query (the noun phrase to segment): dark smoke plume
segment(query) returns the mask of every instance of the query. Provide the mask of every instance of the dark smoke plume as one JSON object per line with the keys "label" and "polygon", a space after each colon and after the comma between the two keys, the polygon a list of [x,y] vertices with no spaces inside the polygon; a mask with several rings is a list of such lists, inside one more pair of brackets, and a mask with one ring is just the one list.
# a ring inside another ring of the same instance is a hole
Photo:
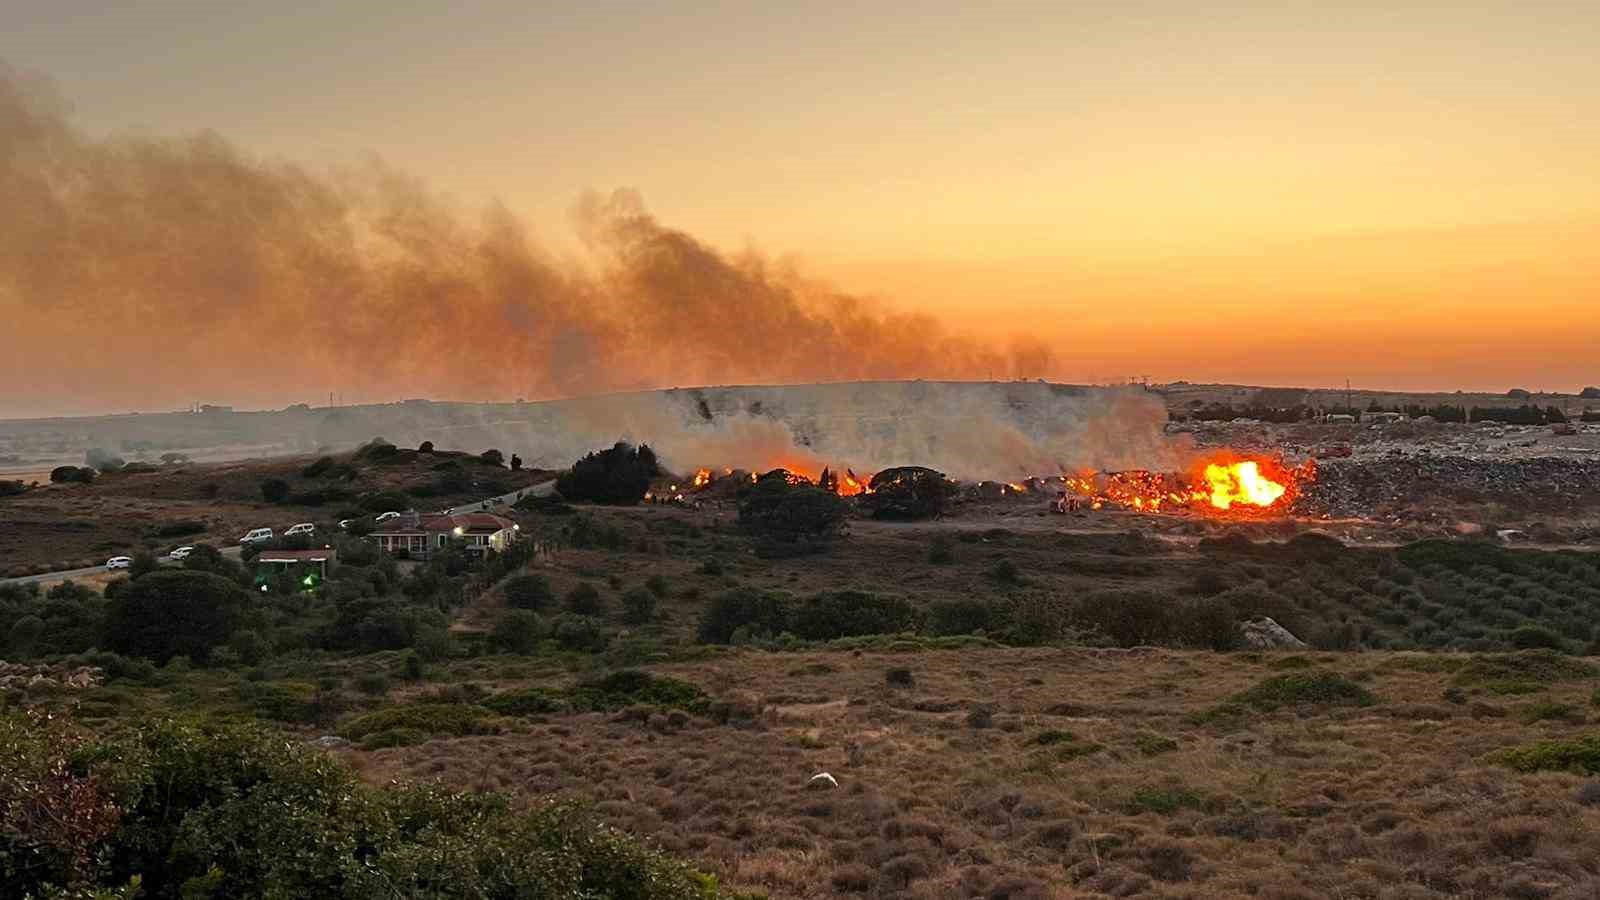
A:
{"label": "dark smoke plume", "polygon": [[180,404],[192,398],[261,403],[318,399],[334,388],[362,398],[532,399],[674,385],[933,378],[1035,377],[1049,375],[1054,360],[1045,344],[1023,339],[1004,349],[951,333],[927,315],[893,313],[780,269],[757,255],[730,256],[654,219],[632,191],[582,197],[573,218],[593,257],[581,264],[560,261],[534,244],[520,219],[498,205],[478,216],[462,215],[414,179],[373,161],[351,172],[325,173],[283,161],[255,159],[212,132],[178,138],[90,137],[71,123],[66,105],[48,83],[0,65],[0,374],[17,395],[102,408]]}

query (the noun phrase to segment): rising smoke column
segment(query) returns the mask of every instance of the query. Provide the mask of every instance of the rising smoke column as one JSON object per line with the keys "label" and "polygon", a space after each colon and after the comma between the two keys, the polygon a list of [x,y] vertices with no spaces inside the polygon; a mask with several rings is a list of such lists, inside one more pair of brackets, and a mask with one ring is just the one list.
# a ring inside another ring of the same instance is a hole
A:
{"label": "rising smoke column", "polygon": [[420,181],[374,161],[336,174],[252,156],[212,132],[175,138],[93,137],[77,128],[49,82],[0,66],[0,378],[35,410],[72,401],[75,408],[176,407],[196,397],[250,405],[322,398],[332,388],[360,397],[538,398],[676,385],[1048,375],[1054,360],[1044,343],[1023,338],[1004,349],[952,333],[928,315],[881,312],[868,303],[776,268],[758,255],[730,256],[655,220],[632,192],[584,196],[572,216],[591,253],[582,263],[561,261],[538,247],[519,218],[498,205],[471,216],[441,201]]}

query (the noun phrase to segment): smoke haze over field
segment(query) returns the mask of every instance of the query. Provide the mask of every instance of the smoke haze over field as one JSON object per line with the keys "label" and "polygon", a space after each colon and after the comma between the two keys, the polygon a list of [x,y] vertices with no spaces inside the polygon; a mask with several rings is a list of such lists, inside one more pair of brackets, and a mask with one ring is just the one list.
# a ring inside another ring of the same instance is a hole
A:
{"label": "smoke haze over field", "polygon": [[182,407],[194,398],[263,406],[324,397],[333,389],[355,397],[545,398],[684,384],[806,382],[860,379],[1034,377],[1050,375],[1055,361],[1046,344],[1022,337],[1003,347],[951,333],[931,316],[884,311],[750,254],[731,256],[657,222],[632,191],[584,195],[571,218],[589,253],[581,262],[555,258],[531,239],[523,222],[501,206],[471,217],[449,206],[417,180],[377,162],[327,174],[291,163],[256,159],[213,133],[174,138],[91,137],[70,123],[67,105],[47,81],[0,66],[0,344],[0,416]]}

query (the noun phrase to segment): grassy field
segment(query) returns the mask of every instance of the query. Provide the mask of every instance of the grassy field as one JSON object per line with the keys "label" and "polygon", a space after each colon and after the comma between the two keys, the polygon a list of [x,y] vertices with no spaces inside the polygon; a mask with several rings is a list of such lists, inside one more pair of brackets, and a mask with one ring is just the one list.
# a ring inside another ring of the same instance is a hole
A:
{"label": "grassy field", "polygon": [[[1600,892],[1600,557],[1464,540],[1353,548],[1281,521],[1162,537],[1131,516],[1049,517],[1028,502],[969,506],[940,521],[896,524],[851,519],[847,535],[819,543],[776,541],[741,528],[732,504],[608,509],[535,500],[514,514],[545,551],[481,563],[446,558],[411,565],[353,552],[320,589],[250,592],[235,628],[203,657],[147,660],[96,651],[109,601],[71,587],[0,595],[0,636],[50,650],[63,666],[102,666],[106,684],[81,690],[25,678],[0,693],[0,706],[47,708],[107,736],[171,713],[254,720],[330,751],[372,785],[419,782],[503,793],[528,810],[560,797],[737,888],[774,897],[1520,897],[1574,900]],[[1312,646],[1261,653],[1239,647],[1237,621],[1268,614]],[[411,459],[385,485],[434,476]],[[148,500],[179,509],[187,497],[156,485]],[[217,577],[247,579],[228,562]],[[122,597],[146,582],[118,583]]]}
{"label": "grassy field", "polygon": [[[1530,682],[1529,693],[1508,695],[1461,678],[1463,659],[1425,655],[1215,654],[1160,651],[969,649],[963,651],[742,653],[660,669],[748,709],[750,718],[724,723],[657,710],[531,716],[499,725],[505,732],[343,754],[370,781],[426,779],[531,797],[553,792],[582,796],[609,820],[723,875],[731,883],[785,897],[874,896],[1501,897],[1591,896],[1599,886],[1600,782],[1568,772],[1520,774],[1493,760],[1499,750],[1593,734],[1595,671],[1567,680]],[[1262,685],[1335,673],[1358,699],[1281,686],[1283,707],[1268,711],[1261,699],[1225,706]],[[822,770],[836,776],[837,789],[807,789],[808,778]],[[523,682],[495,679],[480,682],[508,691]]]}

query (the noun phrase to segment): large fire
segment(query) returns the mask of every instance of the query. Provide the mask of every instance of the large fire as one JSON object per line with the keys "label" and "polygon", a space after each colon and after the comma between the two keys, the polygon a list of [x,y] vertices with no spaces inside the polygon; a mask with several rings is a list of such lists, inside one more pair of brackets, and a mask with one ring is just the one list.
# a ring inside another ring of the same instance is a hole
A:
{"label": "large fire", "polygon": [[[998,488],[998,496],[1035,495],[1072,498],[1071,506],[1098,509],[1111,506],[1144,513],[1183,511],[1218,516],[1283,514],[1293,505],[1302,485],[1316,479],[1316,466],[1312,459],[1294,467],[1277,458],[1226,453],[1203,458],[1186,474],[1138,470],[1031,476],[1019,482],[985,482],[976,488]],[[774,467],[783,469],[792,483],[809,483],[848,498],[869,493],[872,475],[859,475],[851,468],[815,468],[791,463]],[[719,473],[701,467],[683,488],[691,493],[707,490],[737,471],[727,467]],[[684,500],[678,484],[672,484],[670,493],[657,493],[657,500]],[[740,476],[755,480],[758,472],[738,470]],[[1067,511],[1067,501],[1057,499],[1057,509]]]}
{"label": "large fire", "polygon": [[1293,503],[1303,483],[1315,480],[1316,468],[1313,460],[1294,467],[1274,458],[1240,458],[1224,457],[1200,462],[1188,477],[1140,470],[1104,474],[1093,473],[1064,477],[1063,484],[1068,492],[1088,499],[1094,509],[1110,503],[1141,511],[1186,508],[1203,512],[1245,514],[1285,512]]}

